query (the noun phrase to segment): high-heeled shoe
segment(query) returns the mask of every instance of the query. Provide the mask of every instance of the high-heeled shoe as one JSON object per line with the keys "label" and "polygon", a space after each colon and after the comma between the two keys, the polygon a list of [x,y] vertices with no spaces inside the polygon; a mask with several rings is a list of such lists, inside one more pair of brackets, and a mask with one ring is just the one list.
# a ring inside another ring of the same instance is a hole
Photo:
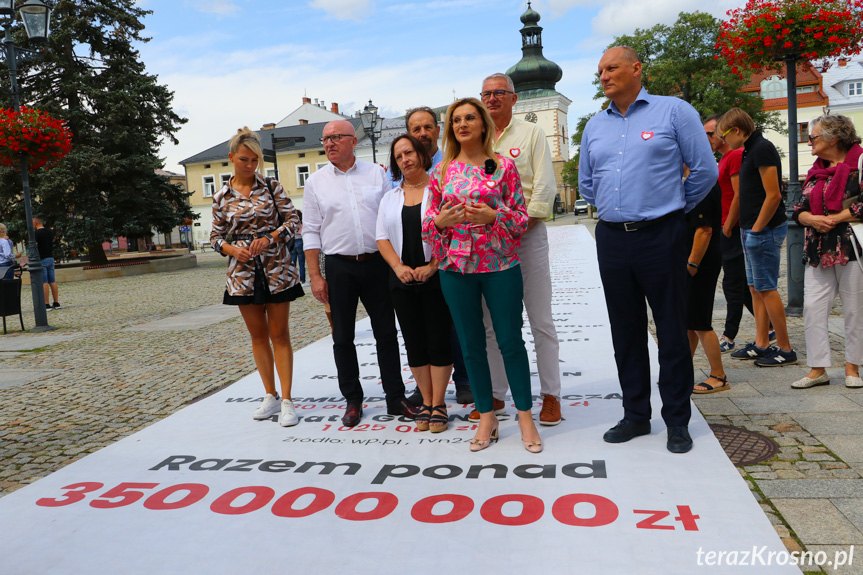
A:
{"label": "high-heeled shoe", "polygon": [[496,442],[498,439],[498,429],[499,423],[495,422],[494,426],[488,440],[480,440],[475,437],[470,441],[469,448],[471,452],[477,452],[485,449],[490,446],[491,442]]}
{"label": "high-heeled shoe", "polygon": [[429,419],[428,428],[432,433],[439,433],[445,431],[448,425],[448,416],[446,406],[447,405],[443,404],[434,406],[432,409],[431,415]]}
{"label": "high-heeled shoe", "polygon": [[522,436],[522,440],[525,448],[528,452],[534,453],[538,453],[542,452],[543,448],[541,439],[536,441],[528,441],[524,440],[524,436]]}
{"label": "high-heeled shoe", "polygon": [[432,406],[421,405],[420,410],[416,416],[414,422],[415,420],[416,428],[420,431],[426,431],[430,429],[430,419],[432,410]]}

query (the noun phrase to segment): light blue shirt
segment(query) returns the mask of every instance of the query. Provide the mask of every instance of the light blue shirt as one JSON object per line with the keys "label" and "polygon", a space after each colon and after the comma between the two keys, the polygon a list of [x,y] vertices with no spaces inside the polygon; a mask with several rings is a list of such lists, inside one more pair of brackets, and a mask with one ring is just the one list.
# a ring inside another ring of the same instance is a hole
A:
{"label": "light blue shirt", "polygon": [[[439,146],[437,152],[431,157],[432,163],[431,167],[427,173],[430,174],[433,169],[442,161],[442,150]],[[398,181],[391,179],[392,189],[400,186],[404,178],[400,178]]]}
{"label": "light blue shirt", "polygon": [[[690,104],[678,98],[650,95],[643,87],[636,99],[622,116],[613,102],[589,120],[582,135],[579,169],[579,193],[590,204],[596,207],[600,219],[611,222],[627,222],[651,220],[681,209],[689,212],[708,194],[718,177],[718,168],[698,113]],[[690,168],[690,176],[683,183],[684,165]]]}
{"label": "light blue shirt", "polygon": [[15,259],[12,254],[12,242],[8,238],[4,238],[0,240],[0,265],[7,266],[15,264]]}

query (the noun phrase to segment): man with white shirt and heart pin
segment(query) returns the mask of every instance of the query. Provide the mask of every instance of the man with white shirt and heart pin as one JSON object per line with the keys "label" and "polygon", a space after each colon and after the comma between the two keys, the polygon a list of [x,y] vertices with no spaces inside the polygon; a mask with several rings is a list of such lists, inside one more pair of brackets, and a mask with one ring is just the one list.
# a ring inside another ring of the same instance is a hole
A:
{"label": "man with white shirt and heart pin", "polygon": [[[518,251],[524,288],[524,301],[535,346],[543,405],[539,418],[540,425],[557,425],[561,420],[560,398],[561,388],[561,377],[559,361],[559,342],[552,316],[548,234],[544,221],[549,218],[557,190],[547,137],[538,125],[513,117],[513,108],[518,98],[511,78],[501,72],[486,77],[482,86],[481,97],[495,124],[495,152],[512,159],[518,169],[529,217],[528,226]],[[495,415],[506,413],[505,402],[507,383],[503,362],[487,310],[485,316],[488,358],[492,377]],[[475,410],[468,416],[472,422],[479,421],[479,413]]]}

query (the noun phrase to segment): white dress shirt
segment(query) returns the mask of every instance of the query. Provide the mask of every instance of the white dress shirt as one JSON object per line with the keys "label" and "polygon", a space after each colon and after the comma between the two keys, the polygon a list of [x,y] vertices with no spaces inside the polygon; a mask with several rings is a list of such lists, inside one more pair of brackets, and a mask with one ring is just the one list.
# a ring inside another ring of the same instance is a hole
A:
{"label": "white dress shirt", "polygon": [[[377,231],[376,236],[377,240],[389,240],[401,263],[403,263],[402,251],[403,245],[403,228],[402,213],[405,201],[405,195],[402,186],[398,185],[384,196],[380,206],[377,222]],[[421,202],[421,211],[420,226],[427,209],[430,191],[427,185],[424,190]],[[431,247],[425,240],[422,245],[426,262],[431,261]]]}
{"label": "white dress shirt", "polygon": [[354,165],[344,172],[330,164],[314,172],[306,182],[303,200],[303,217],[304,223],[303,238],[305,250],[321,249],[325,254],[336,254],[353,256],[377,251],[376,238],[376,227],[378,210],[382,197],[390,188],[390,181],[381,165],[354,160]]}

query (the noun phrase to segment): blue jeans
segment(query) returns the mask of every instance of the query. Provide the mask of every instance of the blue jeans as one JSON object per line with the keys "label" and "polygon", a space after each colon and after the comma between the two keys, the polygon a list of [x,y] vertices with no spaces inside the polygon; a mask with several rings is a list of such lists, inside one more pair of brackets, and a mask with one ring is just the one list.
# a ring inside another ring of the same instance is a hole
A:
{"label": "blue jeans", "polygon": [[55,261],[53,257],[49,258],[44,258],[40,260],[43,268],[43,283],[51,284],[56,283],[55,274]]}
{"label": "blue jeans", "polygon": [[303,242],[302,238],[298,237],[295,240],[291,253],[291,264],[298,269],[301,283],[305,283],[305,279],[306,275],[305,270],[305,257],[303,247]]}
{"label": "blue jeans", "polygon": [[747,283],[759,292],[773,291],[777,290],[782,245],[786,237],[788,225],[786,221],[774,228],[768,227],[758,233],[751,230],[741,229],[741,234],[745,259]]}

